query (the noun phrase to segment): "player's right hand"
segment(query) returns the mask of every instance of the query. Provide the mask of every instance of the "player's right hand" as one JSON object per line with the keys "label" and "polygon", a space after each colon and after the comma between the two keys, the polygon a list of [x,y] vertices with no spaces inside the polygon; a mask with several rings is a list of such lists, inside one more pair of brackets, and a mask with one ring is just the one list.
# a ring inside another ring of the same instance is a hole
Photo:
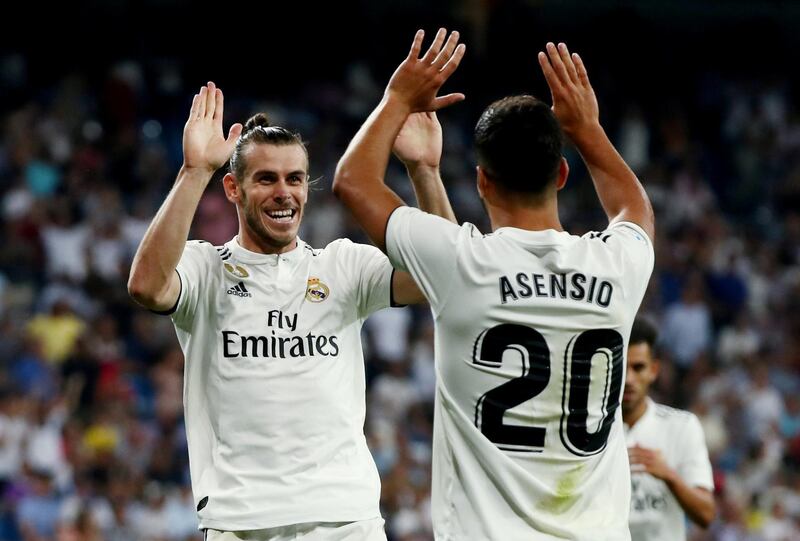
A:
{"label": "player's right hand", "polygon": [[599,113],[597,99],[589,81],[587,72],[582,60],[579,55],[569,53],[566,44],[560,42],[557,46],[550,42],[546,46],[546,52],[538,52],[538,60],[551,92],[554,113],[566,134],[573,139],[583,129],[593,129],[599,126]]}
{"label": "player's right hand", "polygon": [[202,87],[199,93],[194,96],[189,117],[184,128],[183,140],[184,168],[207,170],[212,173],[226,163],[232,154],[237,140],[242,131],[242,126],[239,122],[231,126],[227,139],[224,136],[222,124],[224,98],[221,90],[216,87],[213,82],[209,82],[206,86]]}
{"label": "player's right hand", "polygon": [[415,35],[410,52],[391,77],[385,92],[385,98],[401,103],[410,112],[435,111],[464,99],[464,94],[454,93],[443,96],[437,96],[438,91],[457,68],[464,54],[465,46],[458,43],[459,33],[453,30],[447,38],[447,31],[442,27],[437,33],[428,51],[420,58],[424,33],[421,29]]}
{"label": "player's right hand", "polygon": [[664,458],[662,453],[657,449],[650,449],[636,445],[628,448],[629,461],[632,473],[643,472],[647,473],[658,479],[667,482],[676,475],[675,471],[671,469]]}

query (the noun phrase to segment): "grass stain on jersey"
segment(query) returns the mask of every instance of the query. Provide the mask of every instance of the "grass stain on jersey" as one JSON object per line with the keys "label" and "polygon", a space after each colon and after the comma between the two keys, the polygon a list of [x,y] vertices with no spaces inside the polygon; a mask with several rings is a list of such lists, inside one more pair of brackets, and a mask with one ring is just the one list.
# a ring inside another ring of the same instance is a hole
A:
{"label": "grass stain on jersey", "polygon": [[562,514],[569,510],[576,502],[578,497],[585,466],[582,464],[567,472],[559,479],[556,485],[554,494],[539,504],[538,507],[543,510],[553,514]]}

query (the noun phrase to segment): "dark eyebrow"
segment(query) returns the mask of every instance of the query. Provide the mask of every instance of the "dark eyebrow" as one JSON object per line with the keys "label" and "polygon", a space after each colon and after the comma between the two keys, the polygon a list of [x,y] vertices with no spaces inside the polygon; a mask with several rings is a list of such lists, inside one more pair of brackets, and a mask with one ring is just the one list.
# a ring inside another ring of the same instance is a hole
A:
{"label": "dark eyebrow", "polygon": [[[255,177],[267,175],[274,176],[278,176],[278,172],[271,170],[255,170],[252,175]],[[287,176],[300,175],[307,175],[307,172],[303,170],[296,170],[288,173],[287,172]]]}
{"label": "dark eyebrow", "polygon": [[277,172],[270,170],[258,170],[254,172],[253,172],[252,176],[255,177],[259,176],[268,175],[276,176]]}

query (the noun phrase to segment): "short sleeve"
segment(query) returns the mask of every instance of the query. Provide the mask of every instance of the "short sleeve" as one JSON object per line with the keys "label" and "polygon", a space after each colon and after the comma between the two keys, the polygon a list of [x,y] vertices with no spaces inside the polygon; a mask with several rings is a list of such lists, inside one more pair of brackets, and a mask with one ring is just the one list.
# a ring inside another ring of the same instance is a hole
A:
{"label": "short sleeve", "polygon": [[628,222],[622,221],[612,225],[599,235],[608,235],[607,242],[612,246],[618,246],[624,250],[630,259],[649,274],[653,267],[654,261],[654,249],[652,241],[642,228],[638,225],[632,222]]}
{"label": "short sleeve", "polygon": [[680,447],[683,452],[677,466],[678,473],[683,481],[690,486],[702,488],[714,491],[713,473],[709,458],[702,427],[696,416],[691,415],[687,422],[682,435]]}
{"label": "short sleeve", "polygon": [[387,258],[378,248],[370,245],[352,243],[348,241],[344,264],[347,271],[357,278],[356,287],[356,299],[359,317],[364,318],[376,311],[390,306],[392,267]]}
{"label": "short sleeve", "polygon": [[470,235],[473,227],[469,224],[460,226],[438,216],[426,213],[414,207],[399,207],[391,215],[387,224],[386,239],[387,253],[392,264],[396,269],[409,272],[429,302],[434,312],[438,312],[446,301],[453,283],[453,275],[456,269],[458,252],[458,244],[463,235]]}
{"label": "short sleeve", "polygon": [[191,325],[201,299],[201,293],[209,290],[207,286],[211,277],[212,257],[218,259],[217,253],[212,245],[204,241],[188,241],[176,269],[181,283],[181,290],[176,304],[171,315],[176,326],[187,330]]}
{"label": "short sleeve", "polygon": [[654,249],[652,241],[640,226],[631,222],[617,222],[604,231],[591,234],[598,236],[613,250],[619,253],[624,264],[625,279],[629,283],[638,285],[643,296],[654,267]]}

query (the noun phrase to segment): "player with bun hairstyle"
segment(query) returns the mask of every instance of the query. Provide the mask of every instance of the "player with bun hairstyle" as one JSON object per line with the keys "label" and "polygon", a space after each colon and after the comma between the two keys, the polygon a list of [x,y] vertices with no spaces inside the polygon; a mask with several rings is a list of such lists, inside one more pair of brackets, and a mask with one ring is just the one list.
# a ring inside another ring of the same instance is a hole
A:
{"label": "player with bun hairstyle", "polygon": [[[282,127],[270,126],[265,114],[254,115],[245,125],[234,124],[225,138],[223,131],[223,93],[210,82],[195,95],[183,136],[184,162],[174,186],[154,218],[134,258],[128,284],[129,294],[145,308],[171,316],[185,357],[184,403],[192,485],[201,528],[210,540],[239,540],[244,530],[248,539],[268,540],[288,538],[386,540],[379,508],[380,482],[363,433],[365,414],[365,374],[360,329],[368,315],[391,304],[410,304],[424,299],[407,273],[394,272],[385,255],[375,247],[338,239],[323,249],[314,249],[297,236],[308,198],[309,170],[308,152],[300,136]],[[409,122],[395,149],[408,167],[422,208],[452,218],[437,171],[442,136],[434,117],[424,115]],[[187,237],[198,203],[211,177],[230,159],[230,171],[222,178],[227,199],[237,207],[239,234],[221,247]]]}

